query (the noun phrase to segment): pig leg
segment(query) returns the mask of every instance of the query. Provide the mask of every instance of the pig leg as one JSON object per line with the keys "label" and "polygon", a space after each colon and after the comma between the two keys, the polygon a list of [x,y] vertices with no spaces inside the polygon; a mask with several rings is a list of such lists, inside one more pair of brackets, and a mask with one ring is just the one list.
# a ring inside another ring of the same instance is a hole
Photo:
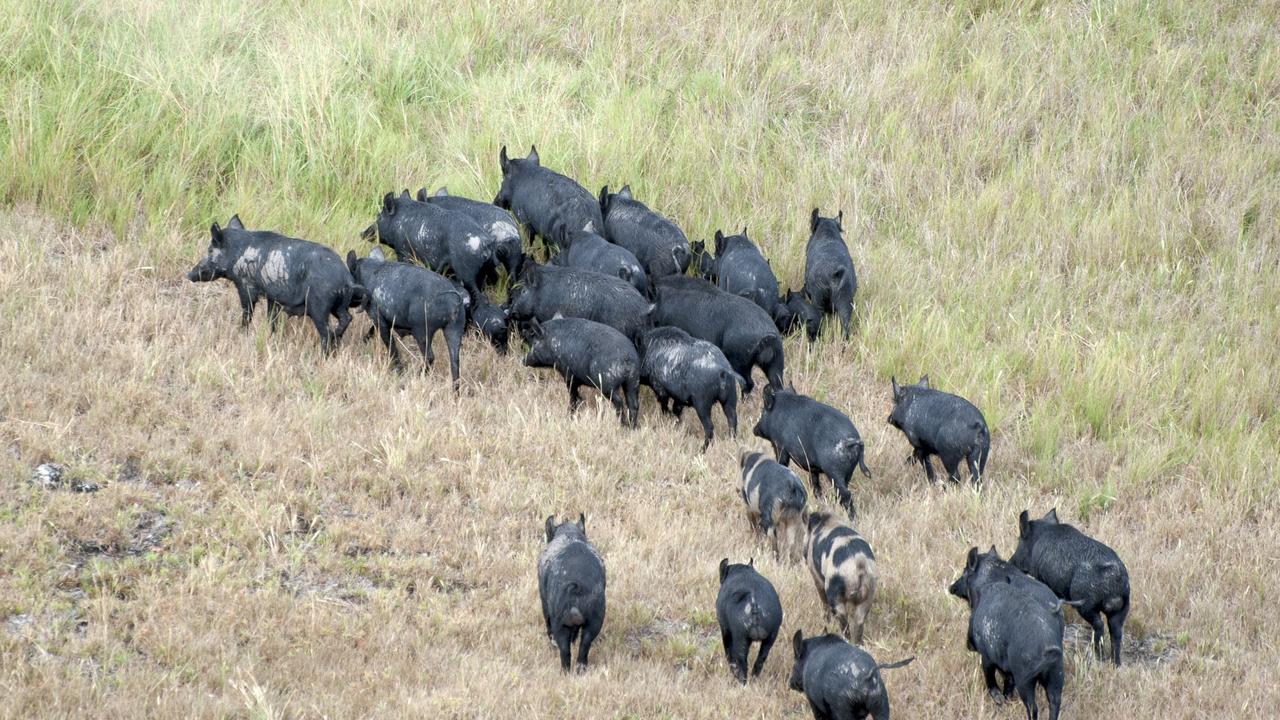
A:
{"label": "pig leg", "polygon": [[637,428],[639,405],[639,383],[637,378],[629,378],[625,385],[625,395],[629,418],[629,423],[631,428]]}
{"label": "pig leg", "polygon": [[331,355],[336,345],[336,341],[328,323],[329,317],[329,313],[324,310],[314,309],[310,305],[306,312],[313,322],[320,336],[322,349],[325,355]]}
{"label": "pig leg", "polygon": [[811,486],[813,487],[815,497],[821,497],[824,491],[821,482],[821,472],[813,469],[810,473]]}
{"label": "pig leg", "polygon": [[727,652],[730,666],[736,679],[741,683],[745,684],[747,677],[747,667],[750,642],[745,636],[731,636]]}
{"label": "pig leg", "polygon": [[1064,684],[1064,672],[1060,662],[1048,672],[1048,676],[1044,681],[1045,692],[1049,709],[1049,720],[1058,720],[1061,706],[1061,697]]}
{"label": "pig leg", "polygon": [[568,386],[570,397],[570,401],[569,410],[571,414],[576,412],[582,401],[579,393],[582,383],[575,377],[571,376],[568,380]]}
{"label": "pig leg", "polygon": [[851,332],[852,299],[843,297],[836,301],[836,312],[841,322],[843,337],[846,341],[850,339]]}
{"label": "pig leg", "polygon": [[758,677],[761,673],[770,651],[776,639],[776,632],[768,637],[761,643],[752,671],[753,677]]}
{"label": "pig leg", "polygon": [[577,668],[580,671],[584,671],[588,665],[589,659],[589,654],[592,644],[599,633],[603,622],[603,616],[590,622],[581,629],[581,637],[578,651]]}
{"label": "pig leg", "polygon": [[1004,696],[1001,692],[997,684],[997,668],[994,663],[989,662],[985,657],[982,660],[982,668],[987,691],[990,697],[998,704],[1004,703]]}
{"label": "pig leg", "polygon": [[861,646],[865,624],[871,607],[871,601],[868,599],[859,605],[855,606],[850,614],[852,614],[854,623],[854,643]]}
{"label": "pig leg", "polygon": [[242,309],[242,318],[241,323],[242,327],[246,327],[250,325],[258,297],[257,292],[240,282],[234,282]]}
{"label": "pig leg", "polygon": [[1115,613],[1107,615],[1107,621],[1111,639],[1113,664],[1117,667],[1121,667],[1121,653],[1123,641],[1123,625],[1127,616],[1128,608],[1127,607]]}
{"label": "pig leg", "polygon": [[944,456],[943,460],[945,468],[947,472],[948,478],[952,483],[959,484],[960,480],[959,473],[959,467],[960,457],[955,457],[945,458]]}
{"label": "pig leg", "polygon": [[412,334],[417,345],[424,360],[423,373],[425,374],[427,370],[432,364],[433,358],[429,357],[430,349],[430,340],[432,335],[434,335],[435,329],[424,325],[419,325],[414,327]]}
{"label": "pig leg", "polygon": [[1032,720],[1038,719],[1038,707],[1035,695],[1035,691],[1036,685],[1034,677],[1028,678],[1017,684],[1017,691],[1026,709],[1027,717]]}
{"label": "pig leg", "polygon": [[570,646],[571,640],[570,629],[562,627],[557,629],[554,638],[559,652],[562,670],[568,672],[570,668],[571,660],[571,650]]}
{"label": "pig leg", "polygon": [[380,337],[390,356],[394,366],[398,371],[401,367],[401,362],[399,349],[392,336],[391,329],[391,324],[383,319],[379,318],[376,323]]}
{"label": "pig leg", "polygon": [[1093,644],[1096,657],[1101,660],[1103,656],[1102,649],[1102,640],[1105,630],[1105,626],[1102,618],[1102,614],[1096,609],[1092,609],[1086,613],[1082,608],[1078,608],[1080,614],[1091,626],[1093,630]]}
{"label": "pig leg", "polygon": [[721,402],[722,408],[727,420],[731,437],[736,437],[738,421],[737,414],[737,395],[736,389],[730,391],[726,398]]}
{"label": "pig leg", "polygon": [[704,434],[704,443],[702,449],[704,454],[714,436],[714,430],[711,415],[711,402],[704,400],[697,403],[694,407],[695,411],[702,426]]}
{"label": "pig leg", "polygon": [[935,472],[932,464],[929,458],[929,454],[919,448],[915,452],[915,456],[925,470],[928,483],[932,485],[936,482]]}
{"label": "pig leg", "polygon": [[785,467],[789,465],[791,458],[790,454],[781,445],[775,445],[776,458],[777,462]]}
{"label": "pig leg", "polygon": [[625,392],[622,385],[617,385],[606,393],[609,399],[620,419],[621,424],[625,427],[628,425],[625,401]]}
{"label": "pig leg", "polygon": [[460,379],[460,363],[459,354],[463,336],[465,332],[465,317],[461,315],[442,331],[445,338],[450,364],[451,378],[456,393],[458,391]]}
{"label": "pig leg", "polygon": [[340,341],[344,335],[352,319],[351,313],[348,308],[341,304],[333,311],[333,315],[337,318],[338,322],[335,332],[336,338]]}

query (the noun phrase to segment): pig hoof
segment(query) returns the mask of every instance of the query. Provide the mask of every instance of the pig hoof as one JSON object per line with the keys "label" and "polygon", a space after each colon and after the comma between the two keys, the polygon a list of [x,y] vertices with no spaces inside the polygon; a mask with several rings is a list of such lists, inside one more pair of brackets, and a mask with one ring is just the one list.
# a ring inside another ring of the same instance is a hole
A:
{"label": "pig hoof", "polygon": [[1000,692],[998,688],[993,687],[988,689],[988,693],[992,700],[998,705],[1002,705],[1005,703],[1006,699],[1005,695]]}

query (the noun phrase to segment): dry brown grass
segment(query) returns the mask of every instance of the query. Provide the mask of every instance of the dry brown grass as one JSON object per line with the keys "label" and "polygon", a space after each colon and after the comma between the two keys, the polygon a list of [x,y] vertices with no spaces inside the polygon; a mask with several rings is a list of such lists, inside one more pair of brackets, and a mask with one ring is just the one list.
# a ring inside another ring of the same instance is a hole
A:
{"label": "dry brown grass", "polygon": [[[0,536],[5,716],[131,716],[803,717],[802,697],[786,690],[790,651],[781,643],[761,680],[744,689],[733,683],[722,659],[713,611],[719,557],[752,557],[778,588],[786,610],[785,633],[823,627],[820,605],[801,565],[779,565],[750,531],[735,490],[737,449],[755,439],[721,440],[700,456],[698,432],[657,417],[648,399],[638,432],[621,432],[607,403],[590,403],[571,420],[563,386],[472,340],[464,346],[462,398],[452,398],[442,366],[423,377],[391,373],[373,346],[348,342],[333,360],[321,361],[311,328],[297,320],[273,337],[262,322],[241,333],[229,287],[188,285],[173,262],[162,265],[106,232],[71,230],[27,209],[0,216],[0,263],[8,363]],[[1246,508],[1184,475],[1171,474],[1091,517],[1084,527],[1116,548],[1130,565],[1134,590],[1129,638],[1163,655],[1158,663],[1134,652],[1120,671],[1092,660],[1081,646],[1070,652],[1066,708],[1071,717],[1264,716],[1274,700],[1275,619],[1265,600],[1275,596],[1276,518],[1272,501]],[[863,530],[880,556],[881,588],[868,629],[868,649],[884,661],[917,654],[919,661],[887,679],[896,709],[905,717],[989,715],[976,660],[964,647],[965,609],[944,591],[971,543],[1012,549],[1018,509],[1060,506],[1075,521],[1073,499],[1022,476],[1026,450],[998,434],[986,489],[926,487],[918,470],[904,466],[905,444],[885,422],[888,391],[853,346],[824,345],[823,372],[793,374],[799,389],[823,382],[829,401],[848,409],[867,439],[875,481],[857,483]],[[608,564],[610,611],[587,676],[564,677],[541,630],[534,571],[544,516],[581,510]],[[36,489],[23,482],[36,462],[64,462],[74,475],[106,485],[93,495]],[[1084,437],[1069,451],[1081,458],[1110,453]],[[747,432],[759,411],[757,397],[746,404]],[[792,344],[797,368],[808,350]]]}

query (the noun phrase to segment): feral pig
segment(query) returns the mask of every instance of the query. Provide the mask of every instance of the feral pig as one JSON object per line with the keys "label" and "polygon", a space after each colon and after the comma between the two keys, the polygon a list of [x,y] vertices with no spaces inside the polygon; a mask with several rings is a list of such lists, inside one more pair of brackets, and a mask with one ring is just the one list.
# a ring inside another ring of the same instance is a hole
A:
{"label": "feral pig", "polygon": [[[308,315],[320,336],[322,348],[326,354],[331,353],[341,339],[351,320],[349,309],[363,301],[364,289],[356,284],[339,256],[332,250],[319,244],[264,231],[247,231],[236,214],[224,229],[214,222],[211,227],[211,240],[206,256],[186,275],[191,282],[209,282],[219,279],[229,279],[236,288],[242,310],[242,327],[250,324],[259,296],[266,299],[268,316],[273,329],[278,328],[281,312],[290,316]],[[338,320],[336,328],[329,328],[330,315]]]}
{"label": "feral pig", "polygon": [[784,296],[780,297],[773,310],[773,316],[776,326],[781,333],[788,334],[801,327],[805,328],[808,339],[812,342],[817,340],[819,333],[823,316],[822,312],[806,298],[805,293],[789,290]]}
{"label": "feral pig", "polygon": [[598,388],[613,404],[624,424],[636,428],[639,403],[639,358],[633,344],[614,328],[590,320],[558,317],[543,323],[533,321],[531,328],[532,343],[523,365],[530,367],[552,367],[566,379],[570,395],[570,412],[576,412],[581,402],[579,387],[586,385]]}
{"label": "feral pig", "polygon": [[509,335],[509,312],[506,307],[494,305],[482,292],[471,309],[470,321],[491,344],[500,355],[505,355],[508,349]]}
{"label": "feral pig", "polygon": [[459,351],[466,324],[467,294],[451,281],[427,269],[402,262],[386,262],[380,249],[375,249],[369,257],[360,260],[353,251],[348,253],[347,264],[353,276],[367,289],[366,310],[397,368],[402,368],[399,348],[392,338],[393,331],[399,335],[411,334],[423,355],[426,367],[430,367],[434,360],[431,344],[436,331],[443,331],[449,356],[451,375],[456,390],[459,380]]}
{"label": "feral pig", "polygon": [[610,194],[607,185],[602,188],[599,196],[601,211],[604,221],[604,235],[611,242],[632,252],[651,278],[684,274],[690,263],[690,248],[685,234],[672,222],[633,198],[629,185],[625,185],[617,194]]}
{"label": "feral pig", "polygon": [[704,432],[704,452],[714,436],[711,408],[718,402],[726,415],[731,434],[736,435],[738,386],[744,380],[731,366],[721,350],[710,342],[696,339],[678,327],[659,327],[648,331],[642,336],[639,346],[642,358],[640,375],[642,383],[652,388],[661,408],[666,412],[668,400],[673,403],[672,411],[679,417],[686,406],[694,407]]}
{"label": "feral pig", "polygon": [[497,243],[486,230],[466,214],[450,211],[430,203],[417,202],[406,192],[397,198],[392,192],[384,196],[381,210],[375,223],[364,230],[361,238],[379,242],[392,248],[401,261],[415,260],[440,273],[450,270],[473,297],[481,292],[479,286],[483,274],[495,261]]}
{"label": "feral pig", "polygon": [[743,393],[751,391],[754,385],[751,375],[752,366],[759,367],[765,374],[771,386],[781,389],[785,362],[782,341],[769,315],[751,301],[722,291],[704,280],[682,276],[668,276],[655,280],[656,309],[653,316],[653,324],[679,327],[693,337],[711,342],[721,349],[732,367],[744,380]]}
{"label": "feral pig", "polygon": [[717,280],[715,270],[715,259],[713,254],[707,249],[704,241],[697,241],[691,244],[691,263],[694,268],[694,276],[715,284]]}
{"label": "feral pig", "polygon": [[648,281],[644,270],[634,255],[625,248],[610,243],[598,234],[587,231],[571,230],[562,224],[555,235],[561,250],[552,261],[555,265],[590,270],[609,276],[617,277],[629,283],[642,294],[648,293]]}
{"label": "feral pig", "polygon": [[509,212],[492,204],[449,194],[446,188],[440,187],[434,195],[428,195],[426,188],[419,189],[417,196],[418,201],[432,204],[450,211],[461,213],[468,216],[483,228],[492,238],[496,244],[495,255],[497,262],[505,267],[509,278],[514,279],[518,274],[523,257],[521,237],[519,227]]}
{"label": "feral pig", "polygon": [[[829,614],[835,616],[841,625],[842,632],[856,644],[861,645],[864,627],[876,591],[877,577],[875,558],[870,546],[855,529],[837,522],[829,513],[814,513],[809,516],[807,537],[805,547],[805,559],[819,595]],[[851,621],[853,626],[852,636],[849,629]]]}
{"label": "feral pig", "polygon": [[969,586],[973,584],[982,585],[992,582],[1006,582],[1023,591],[1054,612],[1061,618],[1063,601],[1058,598],[1049,587],[1002,559],[993,545],[987,553],[979,553],[977,547],[972,547],[969,551],[965,573],[949,587],[949,593],[962,599],[967,599]]}
{"label": "feral pig", "polygon": [[851,331],[853,300],[857,290],[857,281],[851,258],[842,233],[842,210],[835,218],[822,218],[816,206],[811,213],[811,236],[807,244],[804,291],[811,303],[823,313],[834,313],[840,318],[844,338],[849,339]]}
{"label": "feral pig", "polygon": [[558,241],[553,232],[560,224],[572,229],[598,233],[603,231],[604,226],[599,203],[587,190],[570,178],[542,167],[535,145],[526,158],[508,158],[506,146],[502,146],[499,158],[503,178],[499,191],[494,200],[495,206],[512,212],[517,220],[529,227],[531,236],[541,237],[550,248]]}
{"label": "feral pig", "polygon": [[748,564],[730,564],[726,558],[721,560],[719,567],[720,587],[716,603],[716,611],[726,657],[734,676],[744,684],[747,679],[747,666],[751,645],[756,642],[761,643],[751,673],[754,678],[759,676],[777,636],[784,614],[777,594],[772,584],[755,570],[753,561]]}
{"label": "feral pig", "polygon": [[990,436],[984,416],[972,403],[958,396],[932,389],[926,374],[916,385],[900,386],[892,377],[893,409],[887,423],[903,432],[913,449],[912,459],[924,467],[928,481],[932,483],[936,479],[930,456],[935,455],[941,459],[951,481],[959,483],[959,465],[962,460],[967,461],[971,482],[980,483],[990,451]]}
{"label": "feral pig", "polygon": [[745,227],[740,235],[726,236],[718,229],[715,234],[715,248],[714,273],[717,286],[729,293],[747,298],[762,308],[771,316],[779,295],[778,282],[769,263],[759,249],[748,237]]}
{"label": "feral pig", "polygon": [[840,504],[848,513],[850,518],[855,517],[855,509],[848,485],[856,468],[860,468],[867,477],[871,476],[864,459],[864,445],[857,430],[849,418],[835,408],[795,392],[766,388],[761,419],[754,428],[754,434],[770,442],[776,453],[778,462],[785,465],[794,460],[799,467],[809,472],[815,496],[823,494],[819,475],[826,474],[835,486]]}
{"label": "feral pig", "polygon": [[[1035,691],[1037,684],[1045,689],[1051,720],[1058,718],[1064,681],[1062,637],[1063,624],[1059,610],[1045,605],[1042,598],[996,573],[980,573],[977,549],[973,547],[968,556],[964,572],[952,587],[953,595],[958,586],[971,609],[966,646],[980,656],[987,692],[999,703],[1016,689],[1029,718],[1039,717]],[[996,671],[1005,679],[1003,694],[997,686]]]}
{"label": "feral pig", "polygon": [[804,638],[801,629],[792,637],[795,662],[789,682],[790,689],[804,693],[816,720],[863,720],[869,716],[877,720],[888,720],[890,716],[889,696],[879,673],[883,670],[896,669],[910,664],[914,657],[890,664],[878,664],[870,654],[833,634]]}
{"label": "feral pig", "polygon": [[531,263],[526,265],[519,284],[512,293],[511,314],[517,321],[534,319],[546,322],[558,314],[568,317],[578,317],[606,324],[618,330],[634,343],[651,325],[651,316],[654,306],[631,285],[622,279],[579,268],[570,268],[547,265],[539,266]]}
{"label": "feral pig", "polygon": [[547,517],[545,528],[547,545],[541,554],[538,567],[539,592],[548,635],[558,648],[562,669],[567,672],[570,667],[570,647],[576,638],[579,642],[577,669],[581,671],[587,668],[591,645],[600,633],[606,614],[606,576],[603,561],[585,534],[585,518],[581,513],[578,521],[556,524],[554,516]]}
{"label": "feral pig", "polygon": [[1127,569],[1115,551],[1106,545],[1086,535],[1071,525],[1059,522],[1055,508],[1039,520],[1030,520],[1026,510],[1019,515],[1019,543],[1010,563],[1047,585],[1059,598],[1070,602],[1093,629],[1093,642],[1096,655],[1102,658],[1103,615],[1110,633],[1113,663],[1120,666],[1124,623],[1130,608],[1130,584]]}
{"label": "feral pig", "polygon": [[748,515],[753,527],[770,539],[777,557],[795,560],[802,550],[804,533],[803,516],[807,500],[807,494],[801,481],[791,470],[758,452],[743,452],[740,457],[742,476],[741,495],[748,508]]}

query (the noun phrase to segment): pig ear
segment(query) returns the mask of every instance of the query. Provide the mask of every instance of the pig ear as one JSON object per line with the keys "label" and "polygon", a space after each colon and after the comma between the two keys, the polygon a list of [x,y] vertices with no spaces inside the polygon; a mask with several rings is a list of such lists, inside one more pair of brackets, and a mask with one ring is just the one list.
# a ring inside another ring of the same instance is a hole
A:
{"label": "pig ear", "polygon": [[505,144],[501,148],[499,156],[500,166],[501,171],[504,176],[509,175],[510,161],[507,154],[507,150]]}
{"label": "pig ear", "polygon": [[770,411],[773,409],[775,402],[775,393],[771,385],[767,385],[763,392],[763,402],[765,411]]}
{"label": "pig ear", "polygon": [[925,373],[920,379],[917,384],[921,387],[926,388],[930,388],[930,382],[929,375]]}
{"label": "pig ear", "polygon": [[896,376],[891,376],[891,380],[893,396],[896,401],[901,395],[901,391],[900,387],[896,381]]}
{"label": "pig ear", "polygon": [[843,231],[843,212],[844,211],[840,210],[837,215],[836,222],[837,225],[840,230]]}
{"label": "pig ear", "polygon": [[725,236],[723,234],[721,230],[717,230],[714,237],[715,243],[714,247],[715,249],[715,255],[718,256],[722,255]]}
{"label": "pig ear", "polygon": [[375,247],[370,253],[369,258],[378,261],[385,261],[385,255],[381,247]]}
{"label": "pig ear", "polygon": [[816,207],[814,207],[811,214],[811,232],[815,231],[817,227],[819,219],[819,209]]}
{"label": "pig ear", "polygon": [[228,229],[235,229],[244,230],[245,227],[239,217],[238,214],[234,214],[228,222]]}
{"label": "pig ear", "polygon": [[632,192],[630,188],[629,184],[625,184],[619,192],[618,195],[623,198],[629,200],[633,199]]}
{"label": "pig ear", "polygon": [[1058,524],[1059,520],[1056,512],[1056,508],[1053,508],[1040,520],[1054,524]]}
{"label": "pig ear", "polygon": [[802,630],[797,630],[793,638],[793,650],[795,659],[800,659],[804,653],[804,640]]}
{"label": "pig ear", "polygon": [[529,154],[525,159],[531,162],[536,166],[540,166],[540,161],[538,153],[535,145],[531,145],[531,150]]}
{"label": "pig ear", "polygon": [[402,190],[401,199],[410,200],[414,199],[407,188]]}
{"label": "pig ear", "polygon": [[396,207],[395,202],[395,195],[391,192],[389,192],[384,195],[383,202],[383,211],[388,215],[394,215]]}
{"label": "pig ear", "polygon": [[727,575],[728,563],[728,558],[723,558],[719,564],[719,580],[722,585]]}
{"label": "pig ear", "polygon": [[607,215],[609,203],[609,187],[606,183],[601,189],[598,196],[599,202],[601,209],[602,215]]}
{"label": "pig ear", "polygon": [[547,541],[550,542],[554,537],[555,526],[554,515],[549,515],[546,520],[545,525],[545,532]]}
{"label": "pig ear", "polygon": [[1025,537],[1028,535],[1029,527],[1029,511],[1023,510],[1019,517],[1019,525],[1020,537]]}
{"label": "pig ear", "polygon": [[966,563],[966,569],[971,570],[976,567],[979,553],[977,546],[971,547],[968,553]]}
{"label": "pig ear", "polygon": [[446,197],[450,195],[447,186],[440,186],[434,195],[436,197]]}
{"label": "pig ear", "polygon": [[211,226],[211,244],[214,246],[222,246],[224,243],[224,237],[222,228],[215,222]]}
{"label": "pig ear", "polygon": [[581,512],[577,523],[580,529],[585,533],[585,515]]}
{"label": "pig ear", "polygon": [[995,545],[993,544],[988,551],[988,555],[996,559],[1000,559],[998,551]]}
{"label": "pig ear", "polygon": [[418,190],[415,197],[417,201],[422,202],[426,202],[428,198],[428,192],[426,186]]}
{"label": "pig ear", "polygon": [[346,262],[347,266],[350,271],[354,272],[356,265],[358,261],[358,257],[354,251],[349,251],[346,258]]}
{"label": "pig ear", "polygon": [[747,564],[751,567],[754,567],[754,559],[753,557],[749,559],[749,563]]}

